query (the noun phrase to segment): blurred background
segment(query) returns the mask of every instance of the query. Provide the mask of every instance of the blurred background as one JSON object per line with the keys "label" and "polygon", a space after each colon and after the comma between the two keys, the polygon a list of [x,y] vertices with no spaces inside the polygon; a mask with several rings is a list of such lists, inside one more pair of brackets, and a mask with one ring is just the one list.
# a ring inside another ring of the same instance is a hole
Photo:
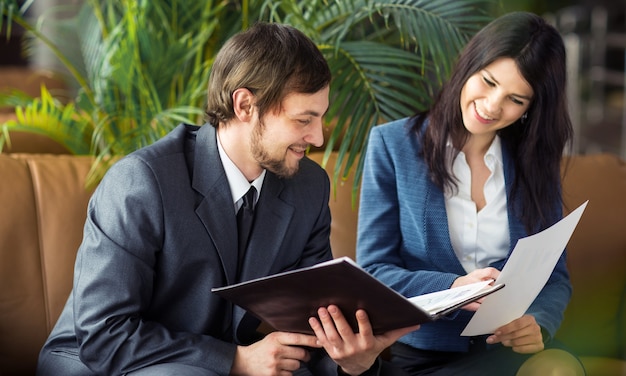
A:
{"label": "blurred background", "polygon": [[[568,51],[569,92],[568,97],[575,130],[574,151],[580,153],[612,152],[626,159],[626,96],[624,92],[626,85],[625,65],[626,61],[626,0],[502,0],[490,11],[494,17],[507,12],[518,10],[532,11],[550,20],[562,32]],[[54,71],[62,68],[47,47],[36,45],[27,50],[23,46],[22,32],[17,25],[12,25],[11,38],[6,38],[6,22],[0,31],[0,67],[28,67]],[[74,11],[82,0],[35,0],[29,11],[35,20],[49,9],[67,6],[68,13]],[[77,38],[60,23],[45,28],[48,37],[53,40],[64,40],[68,54],[79,43],[71,43]]]}

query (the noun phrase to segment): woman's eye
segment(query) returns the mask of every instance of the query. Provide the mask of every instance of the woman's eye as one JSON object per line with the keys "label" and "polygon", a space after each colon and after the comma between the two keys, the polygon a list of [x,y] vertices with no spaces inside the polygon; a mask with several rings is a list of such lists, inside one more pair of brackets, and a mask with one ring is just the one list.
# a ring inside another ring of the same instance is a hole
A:
{"label": "woman's eye", "polygon": [[524,105],[524,101],[523,103],[522,101],[515,98],[516,97],[511,97],[511,100],[513,103],[522,106],[520,105]]}
{"label": "woman's eye", "polygon": [[489,80],[488,78],[484,77],[483,76],[483,80],[487,85],[492,87],[495,86],[495,83]]}

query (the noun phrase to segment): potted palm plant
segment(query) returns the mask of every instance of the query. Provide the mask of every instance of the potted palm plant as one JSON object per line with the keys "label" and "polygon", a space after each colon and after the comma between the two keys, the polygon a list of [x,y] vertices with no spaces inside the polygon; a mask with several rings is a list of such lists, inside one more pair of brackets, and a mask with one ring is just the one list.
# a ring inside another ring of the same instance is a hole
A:
{"label": "potted palm plant", "polygon": [[334,183],[355,171],[355,188],[360,174],[360,157],[369,129],[379,123],[408,115],[429,104],[434,92],[448,73],[458,51],[470,35],[488,21],[493,0],[298,0],[244,0],[237,2],[222,0],[199,1],[195,0],[86,0],[72,22],[79,37],[79,54],[65,55],[55,42],[47,38],[36,23],[31,23],[25,16],[31,1],[20,6],[19,0],[0,0],[0,14],[23,27],[31,36],[49,47],[68,70],[78,86],[77,94],[69,101],[60,101],[42,87],[41,95],[35,99],[16,92],[0,96],[0,105],[15,106],[17,118],[2,125],[0,148],[7,140],[9,130],[29,131],[45,135],[62,144],[72,153],[94,155],[94,163],[90,178],[91,184],[98,181],[112,160],[157,140],[180,122],[202,123],[205,89],[214,55],[226,39],[256,21],[282,22],[295,26],[313,39],[326,57],[332,70],[331,103],[327,118],[333,123],[324,148],[324,165],[332,152],[337,154],[334,169]]}

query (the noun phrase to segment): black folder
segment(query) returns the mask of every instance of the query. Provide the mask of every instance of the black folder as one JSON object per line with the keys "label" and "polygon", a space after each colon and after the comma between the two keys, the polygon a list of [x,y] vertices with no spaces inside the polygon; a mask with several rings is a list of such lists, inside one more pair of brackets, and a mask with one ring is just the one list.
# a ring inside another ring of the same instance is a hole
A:
{"label": "black folder", "polygon": [[309,267],[285,272],[224,287],[211,289],[215,293],[248,311],[277,330],[286,332],[313,333],[308,323],[309,317],[316,317],[318,308],[333,304],[339,307],[354,331],[359,331],[354,312],[363,308],[367,313],[376,335],[390,330],[433,321],[503,287],[503,285],[493,286],[452,305],[443,308],[435,312],[427,312],[378,280],[347,257],[341,257]]}

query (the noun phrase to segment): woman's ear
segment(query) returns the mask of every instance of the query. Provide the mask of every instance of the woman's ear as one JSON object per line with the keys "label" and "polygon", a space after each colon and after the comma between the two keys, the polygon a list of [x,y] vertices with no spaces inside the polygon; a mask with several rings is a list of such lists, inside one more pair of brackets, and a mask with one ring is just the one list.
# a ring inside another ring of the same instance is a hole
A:
{"label": "woman's ear", "polygon": [[239,88],[233,92],[232,98],[233,100],[233,107],[235,115],[240,121],[245,122],[249,121],[252,119],[254,107],[255,99],[254,95],[249,89],[245,88]]}

